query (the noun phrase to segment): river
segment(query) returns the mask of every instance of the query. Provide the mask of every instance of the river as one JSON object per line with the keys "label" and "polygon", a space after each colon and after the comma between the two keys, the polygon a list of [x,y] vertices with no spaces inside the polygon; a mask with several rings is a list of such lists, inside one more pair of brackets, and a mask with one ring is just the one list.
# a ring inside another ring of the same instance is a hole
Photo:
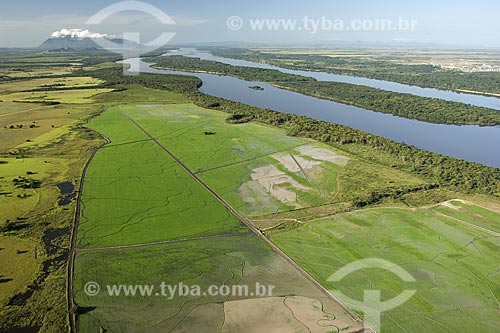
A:
{"label": "river", "polygon": [[[141,61],[141,72],[195,76],[201,79],[203,83],[200,92],[222,98],[258,107],[271,109],[276,111],[295,114],[344,125],[377,135],[399,142],[404,142],[426,150],[495,167],[500,167],[500,127],[459,126],[435,124],[393,116],[389,114],[379,113],[352,106],[321,99],[277,88],[265,83],[247,81],[232,77],[208,74],[154,69],[147,63]],[[248,88],[256,85],[263,87],[262,91]],[[475,97],[488,98],[483,96],[466,95]],[[131,59],[127,59],[125,63],[131,63]]]}
{"label": "river", "polygon": [[442,90],[427,88],[374,79],[346,75],[342,75],[329,73],[287,69],[271,65],[261,63],[215,56],[210,53],[190,48],[182,48],[174,53],[168,53],[165,55],[180,55],[208,60],[215,61],[236,66],[278,70],[280,72],[314,78],[319,81],[340,82],[367,86],[384,90],[415,95],[430,98],[435,98],[490,108],[500,110],[500,98]]}

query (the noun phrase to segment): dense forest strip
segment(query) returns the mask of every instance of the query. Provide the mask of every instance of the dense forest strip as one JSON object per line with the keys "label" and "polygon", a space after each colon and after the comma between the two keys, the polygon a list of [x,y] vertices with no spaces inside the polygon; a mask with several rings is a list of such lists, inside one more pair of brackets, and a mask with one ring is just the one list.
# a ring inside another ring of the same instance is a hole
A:
{"label": "dense forest strip", "polygon": [[443,124],[493,126],[500,125],[500,111],[492,109],[455,102],[400,93],[387,91],[374,88],[346,83],[316,81],[315,79],[284,73],[274,70],[263,69],[229,65],[218,62],[180,56],[169,56],[167,57],[156,57],[147,59],[156,63],[155,68],[178,70],[193,72],[204,72],[232,76],[246,80],[264,82],[301,93],[363,108],[374,111],[427,122]]}
{"label": "dense forest strip", "polygon": [[[202,83],[198,78],[185,76],[157,74],[142,74],[135,76],[123,76],[121,67],[116,69],[105,69],[84,73],[88,75],[108,81],[108,86],[120,89],[126,89],[126,84],[139,84],[149,88],[174,91],[185,94],[196,104],[202,107],[216,109],[249,120],[257,121],[285,129],[289,135],[314,139],[368,160],[424,177],[428,182],[434,186],[444,187],[466,193],[479,193],[500,196],[500,169],[486,166],[480,164],[457,159],[422,150],[404,143],[398,143],[387,139],[345,126],[291,114],[287,114],[251,106],[200,93],[198,89]],[[373,193],[374,200],[387,194]],[[394,195],[398,195],[403,189],[393,189]]]}
{"label": "dense forest strip", "polygon": [[299,84],[294,82],[275,84],[276,86],[304,94],[309,95],[359,107],[378,112],[386,113],[406,118],[418,120],[433,123],[463,125],[470,125],[493,126],[500,125],[500,111],[483,107],[474,106],[458,102],[447,101],[439,99],[422,97],[413,95],[386,91],[374,88],[344,83],[330,82],[325,82],[304,82]]}
{"label": "dense forest strip", "polygon": [[333,57],[318,55],[290,54],[280,54],[262,53],[258,51],[240,48],[215,48],[209,50],[213,55],[256,62],[262,62],[284,68],[298,70],[317,71],[363,77],[394,82],[422,87],[446,90],[478,92],[486,94],[500,94],[500,73],[491,72],[477,73],[466,73],[454,70],[444,69],[438,66],[423,64],[401,64],[394,61],[386,61],[363,57]]}
{"label": "dense forest strip", "polygon": [[154,68],[177,70],[182,70],[190,72],[204,72],[221,75],[233,76],[245,80],[253,82],[300,82],[315,81],[315,79],[298,75],[283,73],[277,70],[254,68],[239,66],[234,66],[218,62],[207,60],[202,60],[198,58],[193,58],[181,56],[163,56],[159,57],[152,57],[144,59],[155,63]]}

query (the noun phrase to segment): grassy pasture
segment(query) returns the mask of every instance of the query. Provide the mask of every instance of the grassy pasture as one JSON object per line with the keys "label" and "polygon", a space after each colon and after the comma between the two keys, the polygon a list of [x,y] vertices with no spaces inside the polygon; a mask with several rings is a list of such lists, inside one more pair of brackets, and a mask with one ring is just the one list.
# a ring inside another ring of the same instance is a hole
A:
{"label": "grassy pasture", "polygon": [[[84,130],[74,130],[57,144],[51,144],[44,147],[24,150],[23,157],[0,158],[0,192],[6,192],[11,194],[0,195],[0,227],[3,231],[0,240],[0,275],[13,280],[0,285],[1,303],[21,292],[36,281],[38,290],[22,304],[15,306],[0,306],[0,331],[10,332],[16,327],[32,328],[31,331],[59,332],[67,330],[67,307],[64,301],[66,284],[66,267],[63,254],[69,246],[69,233],[64,233],[43,239],[48,230],[68,230],[74,218],[74,200],[64,207],[57,206],[61,195],[55,184],[61,182],[70,181],[78,185],[84,163],[92,147],[97,144],[96,138]],[[41,187],[36,189],[23,189],[14,186],[13,179],[20,176],[28,177],[41,181]],[[43,267],[50,270],[50,275],[44,279],[41,273]],[[37,259],[34,268],[31,262],[35,256],[33,250],[37,247]],[[47,239],[51,239],[52,246],[47,245]],[[34,173],[28,176],[27,171]],[[13,223],[5,223],[7,219]],[[22,252],[17,255],[17,249]],[[48,262],[52,263],[47,267]]]}
{"label": "grassy pasture", "polygon": [[93,129],[104,135],[111,140],[110,146],[114,146],[147,139],[147,138],[132,122],[128,120],[126,116],[122,111],[122,107],[114,107],[107,110],[97,117],[91,120],[88,126]]}
{"label": "grassy pasture", "polygon": [[[48,178],[55,170],[53,171],[55,159],[28,158],[24,159],[6,158],[0,158],[0,164],[0,193],[4,193],[0,197],[0,205],[2,208],[0,211],[0,222],[4,223],[6,219],[13,220],[19,217],[22,217],[33,210],[35,206],[39,203],[42,193],[42,189],[22,189],[14,186],[13,179],[20,177],[28,177],[27,171],[35,173],[34,175],[29,175],[29,178],[40,180]],[[24,196],[24,199],[17,198],[18,195]]]}
{"label": "grassy pasture", "polygon": [[3,61],[5,64],[28,65],[33,64],[44,65],[72,63],[78,63],[81,57],[75,54],[63,53],[51,53],[43,51],[37,53],[15,52],[9,57]]}
{"label": "grassy pasture", "polygon": [[84,105],[73,105],[41,106],[36,104],[10,103],[0,103],[0,151],[6,151],[21,146],[30,146],[35,145],[42,146],[47,144],[59,137],[68,133],[71,126],[81,121],[81,119],[89,116],[95,111],[95,107]]}
{"label": "grassy pasture", "polygon": [[51,108],[48,106],[38,105],[28,106],[28,108],[25,104],[15,103],[0,102],[0,122],[4,116],[5,117],[6,117],[11,114],[20,114],[24,111],[32,109],[43,109],[43,108],[47,109]]}
{"label": "grassy pasture", "polygon": [[253,186],[248,186],[243,189],[243,184],[250,180],[250,175],[253,169],[277,162],[268,157],[264,157],[253,161],[225,167],[201,174],[200,177],[209,184],[230,203],[234,207],[247,216],[261,215],[273,213],[279,211],[285,211],[292,210],[294,207],[280,201],[272,196],[261,187],[256,184]]}
{"label": "grassy pasture", "polygon": [[13,78],[30,78],[43,76],[44,77],[51,77],[71,74],[71,73],[79,68],[76,66],[63,67],[57,66],[48,66],[44,66],[24,68],[0,68],[0,75],[4,75]]}
{"label": "grassy pasture", "polygon": [[236,219],[209,193],[199,185],[172,160],[153,143],[147,142],[117,146],[104,149],[98,153],[87,173],[82,201],[83,211],[78,233],[78,247],[97,247],[136,244],[211,235],[221,233],[238,233],[244,230]]}
{"label": "grassy pasture", "polygon": [[354,158],[349,164],[349,168],[345,168],[340,172],[338,180],[340,191],[338,198],[339,202],[352,200],[354,198],[362,197],[370,194],[371,192],[383,190],[387,188],[402,187],[409,187],[421,185],[426,182],[418,177],[395,169],[370,162],[361,158]]}
{"label": "grassy pasture", "polygon": [[[363,300],[363,289],[381,289],[383,300],[392,299],[405,289],[417,290],[415,296],[402,306],[384,313],[382,317],[382,332],[416,332],[429,331],[452,332],[494,332],[500,325],[498,313],[500,286],[500,276],[498,272],[498,255],[500,248],[500,239],[459,223],[452,219],[435,213],[433,209],[408,210],[402,209],[378,208],[350,213],[309,223],[297,229],[273,235],[272,240],[321,282],[326,288],[340,290],[350,297],[359,300]],[[345,265],[363,258],[381,258],[399,265],[415,276],[417,283],[405,283],[391,273],[376,269],[368,269],[352,273],[339,283],[326,282],[333,273]],[[499,214],[481,211],[484,215],[495,216]],[[471,212],[479,208],[470,206]],[[471,215],[464,210],[463,215]]]}
{"label": "grassy pasture", "polygon": [[[0,172],[0,254],[0,332],[23,331],[62,332],[67,330],[67,309],[65,300],[66,282],[66,272],[65,252],[69,245],[69,230],[74,218],[74,201],[59,207],[58,202],[62,197],[56,183],[70,181],[77,186],[85,162],[91,150],[99,141],[96,134],[76,126],[98,111],[98,105],[90,104],[91,100],[85,98],[88,93],[95,94],[94,89],[83,92],[84,88],[94,87],[102,82],[91,77],[51,77],[71,73],[79,65],[73,62],[63,67],[56,64],[68,59],[21,58],[10,61],[8,56],[2,56],[0,76],[7,75],[20,80],[11,81],[7,80],[0,82]],[[23,188],[15,186],[13,179],[21,176],[41,181],[40,188]],[[10,100],[36,96],[28,101],[56,101],[75,103],[85,102],[85,105],[67,104],[49,106],[36,103],[15,103]],[[22,92],[27,90],[60,89],[75,89],[72,96],[70,91],[52,91],[42,100],[41,95]],[[23,294],[31,285],[37,292]],[[14,299],[17,305],[5,305],[9,299]],[[39,79],[40,75],[52,78]],[[30,76],[38,77],[29,81]]]}
{"label": "grassy pasture", "polygon": [[82,88],[93,87],[102,84],[104,81],[90,77],[65,77],[61,78],[45,78],[29,80],[25,80],[12,82],[0,83],[0,93],[1,95],[31,90],[49,88],[55,89],[66,88],[64,89],[73,88]]}
{"label": "grassy pasture", "polygon": [[189,99],[185,96],[177,93],[167,91],[148,88],[138,85],[129,85],[125,86],[120,86],[117,88],[122,88],[126,90],[117,89],[117,90],[106,94],[102,94],[95,97],[96,102],[110,104],[114,105],[118,103],[123,104],[129,104],[131,100],[136,104],[142,103],[149,104],[163,104],[165,103],[170,104],[187,103]]}
{"label": "grassy pasture", "polygon": [[14,238],[15,237],[0,236],[0,261],[3,265],[0,265],[0,305],[2,305],[13,295],[24,290],[34,279],[40,262],[34,256],[35,245],[31,241]]}
{"label": "grassy pasture", "polygon": [[53,102],[57,102],[67,104],[88,104],[94,102],[93,96],[94,96],[112,91],[112,89],[99,89],[80,89],[68,90],[52,91],[30,92],[19,92],[10,94],[0,95],[0,99],[7,102],[23,102],[30,103]]}
{"label": "grassy pasture", "polygon": [[63,53],[58,54],[38,53],[15,52],[11,53],[3,53],[2,55],[0,73],[1,76],[6,76],[17,79],[21,78],[42,77],[50,77],[70,74],[81,67],[81,56]]}
{"label": "grassy pasture", "polygon": [[[361,329],[349,321],[338,323],[320,309],[343,320],[342,312],[307,282],[232,218],[224,220],[226,211],[205,210],[211,201],[204,201],[196,208],[191,199],[201,196],[185,179],[185,175],[148,142],[130,143],[146,139],[134,126],[117,115],[121,109],[113,109],[92,122],[92,127],[112,138],[113,142],[96,157],[99,168],[89,171],[94,177],[87,201],[90,217],[99,216],[95,221],[85,221],[88,235],[80,245],[124,245],[145,240],[196,236],[198,232],[218,236],[230,233],[235,235],[137,249],[79,252],[76,264],[77,300],[86,313],[79,318],[81,331],[98,331],[103,327],[111,331],[168,331],[171,327],[178,331],[219,331],[224,321],[226,333],[244,329],[271,332],[290,324],[297,331],[303,330],[301,313],[319,325],[307,327],[313,331],[323,332],[338,331],[351,332]],[[190,116],[178,114],[180,121],[169,128],[186,124],[180,131],[161,140],[194,169],[204,159],[216,167],[220,167],[214,156],[224,162],[239,162],[256,151],[268,152],[276,147],[293,148],[299,139],[286,137],[283,132],[256,124],[224,125],[226,114],[200,109],[210,115],[197,118],[193,106],[151,106],[163,103],[188,103],[187,98],[177,94],[134,86],[124,86],[127,90],[96,95],[88,99],[81,96],[56,96],[64,103],[94,102],[86,105],[63,105],[57,108],[20,103],[0,102],[0,152],[17,147],[34,159],[8,159],[7,168],[15,166],[15,173],[0,172],[0,185],[11,186],[10,175],[34,170],[44,181],[37,204],[32,207],[34,196],[13,202],[0,202],[0,212],[7,218],[27,213],[29,227],[10,237],[0,237],[1,275],[15,280],[0,285],[0,291],[15,281],[16,287],[5,294],[18,292],[27,282],[15,277],[21,272],[35,272],[33,245],[43,246],[41,237],[47,228],[67,228],[73,223],[74,201],[66,208],[54,207],[58,195],[54,182],[72,180],[77,186],[83,164],[97,142],[95,134],[71,125],[97,111],[98,104],[142,103],[147,105],[126,110],[158,137],[167,126],[168,110],[187,111]],[[420,322],[423,330],[482,332],[484,327],[477,322],[491,323],[496,305],[491,295],[498,294],[498,275],[491,262],[498,250],[499,242],[486,238],[475,240],[471,246],[460,249],[455,238],[467,245],[471,236],[463,225],[456,228],[456,221],[440,216],[431,226],[440,232],[414,242],[421,247],[410,252],[393,251],[398,237],[418,237],[420,230],[393,230],[391,225],[378,228],[373,236],[382,242],[369,244],[361,229],[353,229],[358,235],[344,234],[345,239],[354,238],[350,244],[342,244],[354,258],[375,251],[391,252],[396,256],[416,256],[415,252],[453,249],[434,260],[437,273],[461,263],[465,266],[456,269],[456,282],[435,274],[439,285],[420,298],[411,315],[401,318],[396,310],[387,317],[395,331],[400,331],[399,323],[410,327]],[[104,283],[145,283],[191,281],[204,285],[225,283],[234,284],[242,276],[241,283],[259,282],[276,284],[279,300],[271,305],[244,306],[235,323],[251,323],[239,330],[230,325],[235,300],[214,299],[210,300],[176,299],[172,302],[154,299],[87,297],[82,293],[82,285],[89,280]],[[65,298],[66,266],[51,267],[51,273],[38,292],[23,306],[1,308],[0,332],[15,327],[43,326],[41,331],[60,332],[67,330]],[[421,184],[421,179],[349,156],[351,160],[345,168],[327,169],[329,176],[318,182],[327,189],[339,187],[338,202],[385,187]],[[0,68],[0,76],[6,73],[12,77],[48,76],[68,74],[81,67],[80,59],[72,56],[44,54],[11,62],[11,68]],[[210,171],[202,175],[234,204],[250,214],[256,211],[237,203],[242,201],[235,191],[259,163],[278,165],[270,156],[254,160],[257,164],[245,169],[217,169],[225,183],[216,183],[209,179]],[[464,207],[459,218],[493,228],[496,216],[472,207]],[[311,311],[289,311],[286,295],[306,295],[322,302],[313,306]],[[337,210],[333,204],[304,210],[284,212],[293,218],[314,211],[319,215]],[[316,236],[329,237],[333,232],[315,231],[307,240],[311,244],[297,242],[288,246],[294,249],[310,246],[308,251],[317,246]],[[493,268],[486,274],[490,282],[479,283],[480,277],[474,275],[479,264]],[[339,253],[348,253],[341,248],[334,254],[328,253],[336,239],[325,244],[322,260],[327,261]],[[3,129],[7,125],[30,125],[34,121],[41,126],[30,129]],[[120,213],[141,222],[136,225],[120,223]],[[232,143],[233,136],[243,135],[244,154],[240,157],[241,145]],[[67,234],[54,241],[62,249],[69,247]],[[205,219],[192,221],[189,211],[180,211],[179,207],[187,207]],[[419,265],[410,272],[425,280],[428,276]],[[165,202],[172,202],[176,217],[166,214]],[[194,126],[210,116],[215,124],[204,122],[201,133]],[[458,324],[448,329],[430,318]],[[406,214],[397,217],[383,218],[383,222],[406,219]],[[307,184],[298,176],[280,169],[301,184]],[[476,245],[482,253],[466,257],[466,251],[474,251]],[[305,263],[312,267],[318,256],[310,256]],[[393,276],[379,273],[380,280],[392,281]],[[377,151],[363,151],[356,156],[381,154]],[[270,327],[265,324],[281,323],[277,318],[284,318],[282,327]],[[315,197],[302,197],[303,202],[317,202]],[[116,65],[108,63],[95,65],[92,69]],[[469,294],[457,296],[457,289],[466,290]],[[363,227],[365,216],[354,221]],[[28,252],[17,257],[17,247]],[[63,62],[71,64],[63,68],[55,65]],[[391,284],[388,289],[398,290],[399,285]],[[317,271],[326,271],[326,266],[318,266]],[[264,315],[256,315],[255,309],[263,311]],[[173,172],[179,180],[171,182]],[[471,315],[478,321],[466,321]],[[221,131],[232,136],[221,137]],[[292,209],[284,204],[281,210]]]}
{"label": "grassy pasture", "polygon": [[105,63],[101,63],[91,66],[85,66],[81,68],[85,71],[92,71],[100,69],[110,68],[123,67],[123,65],[118,64],[114,62],[103,62]]}

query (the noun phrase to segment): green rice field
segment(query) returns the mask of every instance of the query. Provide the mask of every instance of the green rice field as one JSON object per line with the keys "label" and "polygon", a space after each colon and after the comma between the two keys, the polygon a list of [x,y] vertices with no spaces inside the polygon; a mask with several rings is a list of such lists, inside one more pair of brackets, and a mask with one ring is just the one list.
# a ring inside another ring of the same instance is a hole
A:
{"label": "green rice field", "polygon": [[[251,321],[245,328],[260,331],[272,331],[284,325],[299,330],[306,326],[308,330],[323,332],[339,331],[356,333],[361,326],[309,280],[246,227],[191,175],[132,122],[128,115],[147,128],[148,122],[136,114],[145,107],[116,107],[93,119],[89,125],[110,139],[110,143],[99,150],[90,164],[84,180],[81,219],[78,228],[74,278],[77,325],[81,332],[164,332],[211,331],[234,332],[244,321]],[[270,150],[288,148],[287,137],[280,132],[274,131],[277,141],[272,140],[273,130],[252,123],[250,128],[240,134],[242,145],[246,147],[248,157]],[[166,295],[157,288],[163,283],[174,286],[181,282],[185,285],[197,285],[204,292],[211,286],[249,286],[250,294],[209,296],[205,294],[192,296]],[[156,288],[151,295],[113,296],[106,292],[109,285],[150,285]],[[202,155],[190,161],[204,167],[239,161],[237,155],[230,156],[221,153],[222,161],[204,160]],[[262,285],[273,286],[272,294],[262,298],[251,294],[257,282]],[[102,290],[97,296],[85,294],[85,285],[90,282],[98,283]],[[202,129],[186,135],[186,141],[207,139]],[[263,142],[245,135],[259,130],[269,136]],[[176,154],[180,152],[180,141],[171,145],[164,137],[161,142]],[[226,138],[219,138],[221,150],[227,149]],[[181,161],[187,156],[191,146],[185,146]],[[221,120],[219,126],[229,127],[217,113],[215,119]],[[163,110],[176,110],[179,106],[168,105]],[[263,315],[274,320],[260,321]],[[199,147],[191,149],[196,153],[202,153]]]}
{"label": "green rice field", "polygon": [[[416,290],[416,294],[405,304],[382,314],[382,332],[495,332],[500,326],[499,306],[500,278],[497,259],[500,248],[500,238],[461,223],[453,218],[437,213],[442,212],[486,226],[495,222],[497,228],[500,221],[500,214],[471,204],[459,204],[460,210],[451,210],[441,205],[428,209],[415,210],[382,208],[359,211],[309,223],[297,229],[273,235],[272,240],[330,290],[339,290],[353,299],[362,300],[364,290],[381,290],[383,300],[391,299],[406,289]],[[392,273],[378,269],[365,269],[350,274],[338,283],[327,281],[337,270],[350,263],[365,258],[379,258],[387,260],[405,269],[416,279],[415,283],[402,281]]]}

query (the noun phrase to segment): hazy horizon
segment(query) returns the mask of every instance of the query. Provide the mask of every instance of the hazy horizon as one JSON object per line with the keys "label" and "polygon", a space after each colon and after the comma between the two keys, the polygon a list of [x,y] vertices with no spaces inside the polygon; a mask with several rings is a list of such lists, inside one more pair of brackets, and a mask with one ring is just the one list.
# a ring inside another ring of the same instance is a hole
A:
{"label": "hazy horizon", "polygon": [[[72,3],[56,0],[48,4],[30,0],[22,0],[4,5],[0,17],[0,47],[37,47],[54,32],[63,29],[87,29],[94,33],[115,34],[126,32],[139,32],[142,37],[141,41],[150,41],[164,31],[176,33],[170,44],[201,43],[232,43],[303,45],[329,43],[435,46],[458,48],[500,48],[500,41],[496,34],[500,29],[500,22],[496,18],[500,3],[491,0],[465,1],[442,1],[438,3],[427,0],[412,4],[392,0],[376,2],[362,0],[348,3],[336,3],[325,0],[311,2],[287,1],[277,1],[273,2],[258,0],[248,3],[236,2],[228,3],[218,0],[207,2],[164,1],[154,0],[145,2],[157,7],[173,18],[177,24],[165,27],[157,19],[146,14],[129,11],[114,16],[95,26],[89,26],[84,23],[96,13],[107,6],[118,2],[89,0],[83,3]],[[320,20],[346,22],[346,26],[354,21],[370,20],[415,21],[414,29],[404,29],[348,31],[321,29]],[[248,24],[252,20],[296,20],[301,27],[294,29],[256,29]],[[227,26],[230,17],[241,18],[242,27],[234,30]],[[317,21],[317,32],[303,27],[304,20]]]}

